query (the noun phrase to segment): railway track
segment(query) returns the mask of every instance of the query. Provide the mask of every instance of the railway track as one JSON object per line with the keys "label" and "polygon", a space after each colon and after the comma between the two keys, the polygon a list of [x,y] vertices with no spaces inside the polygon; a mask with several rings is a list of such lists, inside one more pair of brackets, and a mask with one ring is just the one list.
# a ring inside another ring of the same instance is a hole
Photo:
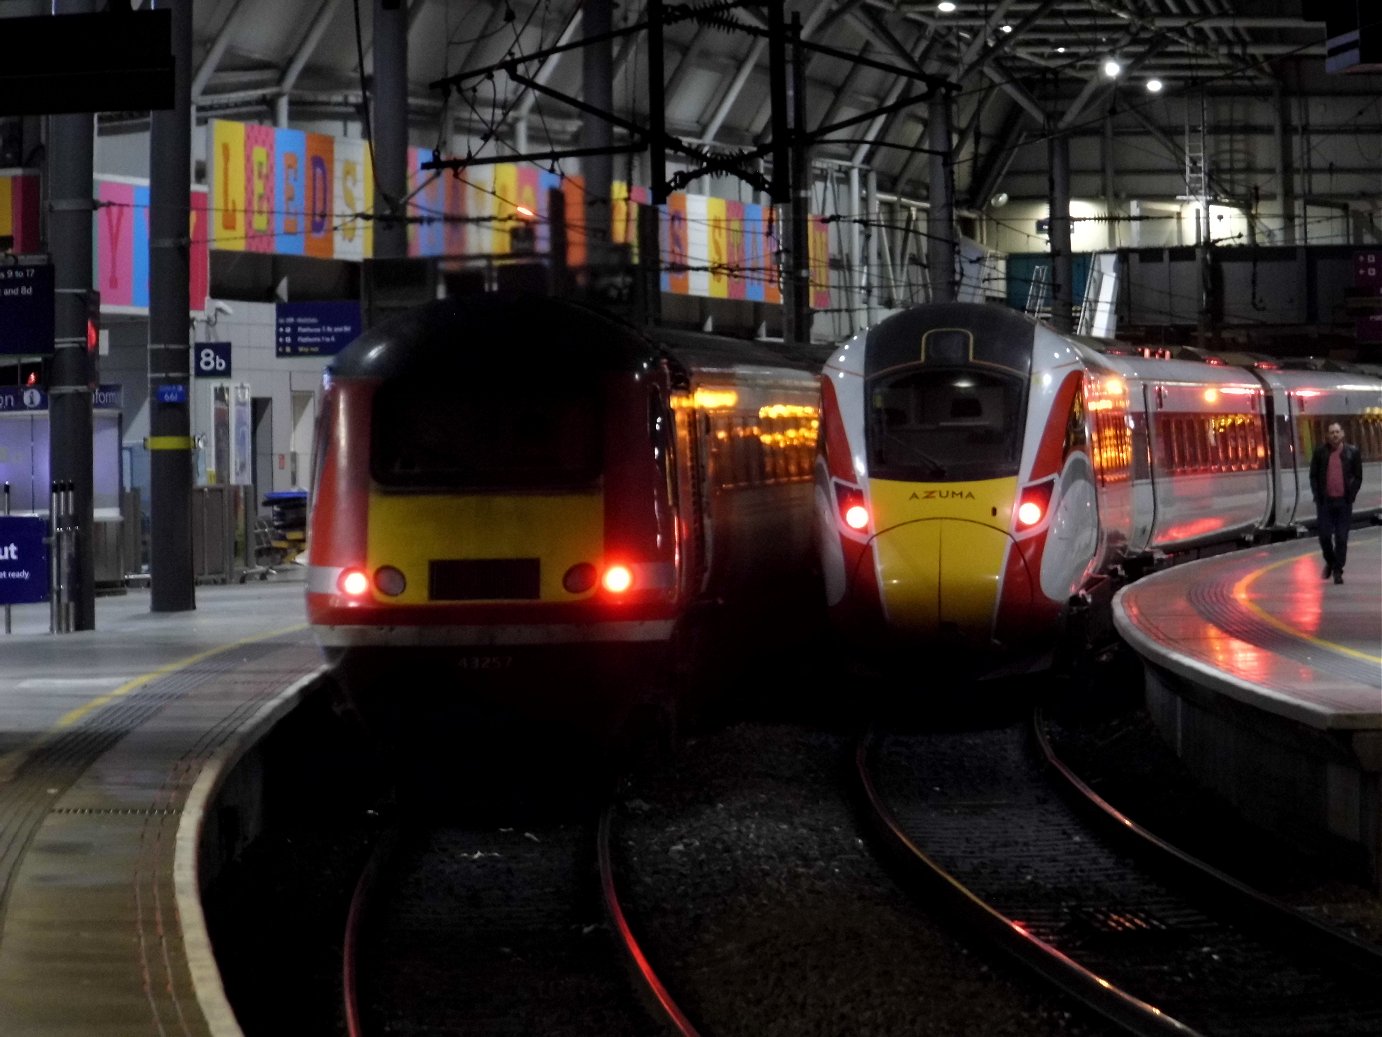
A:
{"label": "railway track", "polygon": [[939,896],[968,926],[985,933],[1045,977],[1130,1032],[1146,1034],[1374,1034],[1382,1032],[1382,957],[1377,950],[1293,912],[1143,832],[1132,820],[1091,799],[1089,788],[1049,757],[1050,747],[1025,723],[996,729],[880,735],[860,740],[856,755],[856,772],[880,842],[908,882]]}
{"label": "railway track", "polygon": [[511,824],[431,825],[391,833],[363,873],[352,903],[343,953],[343,1012],[349,1037],[467,1032],[493,1034],[610,1035],[614,1037],[697,1033],[658,978],[624,919],[608,847],[609,809],[599,815]]}

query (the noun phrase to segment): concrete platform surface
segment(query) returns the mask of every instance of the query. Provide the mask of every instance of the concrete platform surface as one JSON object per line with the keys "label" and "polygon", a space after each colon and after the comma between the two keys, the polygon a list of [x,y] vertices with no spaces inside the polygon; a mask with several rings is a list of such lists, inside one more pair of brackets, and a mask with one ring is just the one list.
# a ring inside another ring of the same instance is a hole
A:
{"label": "concrete platform surface", "polygon": [[225,999],[200,910],[199,857],[209,804],[220,776],[256,737],[293,706],[320,666],[320,655],[305,624],[302,582],[291,580],[196,588],[194,610],[153,614],[147,589],[96,600],[96,630],[49,635],[47,606],[13,607],[10,635],[0,634],[0,1033],[6,1037],[145,1037],[152,1034],[226,1036],[240,1033]]}

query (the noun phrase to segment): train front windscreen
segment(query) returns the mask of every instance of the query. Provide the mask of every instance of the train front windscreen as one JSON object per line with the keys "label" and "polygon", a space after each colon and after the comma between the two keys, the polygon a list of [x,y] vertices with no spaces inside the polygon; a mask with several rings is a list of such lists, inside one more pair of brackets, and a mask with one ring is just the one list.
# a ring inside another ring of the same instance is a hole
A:
{"label": "train front windscreen", "polygon": [[502,490],[571,489],[591,486],[602,471],[602,403],[596,379],[545,378],[540,375],[503,381],[477,379],[469,385],[389,383],[381,387],[373,404],[371,466],[375,481],[395,489]]}
{"label": "train front windscreen", "polygon": [[888,371],[870,380],[866,437],[871,472],[876,478],[913,482],[976,481],[1015,476],[1020,462],[1024,382],[1016,377],[983,369],[919,366]]}

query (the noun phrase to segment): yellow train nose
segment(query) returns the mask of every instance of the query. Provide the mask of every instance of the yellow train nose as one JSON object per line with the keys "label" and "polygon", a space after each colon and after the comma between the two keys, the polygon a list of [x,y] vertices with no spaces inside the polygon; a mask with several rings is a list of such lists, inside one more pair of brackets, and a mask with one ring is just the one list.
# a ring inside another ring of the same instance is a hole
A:
{"label": "yellow train nose", "polygon": [[1006,533],[972,520],[936,519],[904,523],[880,533],[874,541],[882,603],[888,624],[896,633],[931,638],[958,635],[970,642],[987,643],[993,636],[1001,579],[1013,541]]}

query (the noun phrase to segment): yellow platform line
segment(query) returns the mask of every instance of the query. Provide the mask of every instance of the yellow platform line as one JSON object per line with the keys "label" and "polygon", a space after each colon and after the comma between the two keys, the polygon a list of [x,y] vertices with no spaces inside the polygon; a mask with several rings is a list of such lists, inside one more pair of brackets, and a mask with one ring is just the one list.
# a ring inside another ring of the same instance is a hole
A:
{"label": "yellow platform line", "polygon": [[161,677],[165,676],[226,651],[305,628],[308,624],[304,623],[256,635],[203,651],[170,663],[130,680],[109,692],[103,694],[69,711],[55,723],[53,730],[60,731],[73,726],[92,713]]}
{"label": "yellow platform line", "polygon": [[1273,563],[1250,573],[1233,586],[1232,597],[1270,625],[1299,640],[1345,655],[1369,662],[1382,664],[1382,656],[1367,653],[1306,633],[1283,622],[1260,607],[1248,597],[1250,587],[1259,577],[1272,570],[1299,560],[1306,555],[1298,554]]}

